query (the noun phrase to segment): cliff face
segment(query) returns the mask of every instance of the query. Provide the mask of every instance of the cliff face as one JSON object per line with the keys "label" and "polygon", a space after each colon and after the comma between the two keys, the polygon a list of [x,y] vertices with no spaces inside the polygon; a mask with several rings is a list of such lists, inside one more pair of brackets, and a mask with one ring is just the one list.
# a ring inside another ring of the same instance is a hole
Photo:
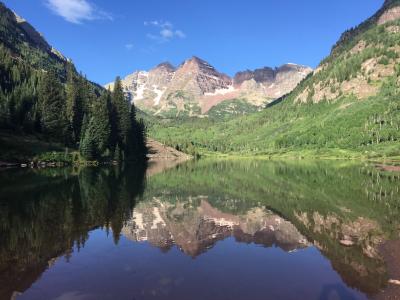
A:
{"label": "cliff face", "polygon": [[[193,57],[183,62],[176,70],[170,63],[163,63],[149,71],[137,71],[123,79],[123,84],[126,94],[141,108],[155,114],[166,114],[178,116],[179,114],[194,115],[207,114],[211,108],[226,100],[243,99],[252,105],[261,106],[290,92],[303,79],[313,70],[308,67],[289,64],[274,69],[266,67],[252,71],[239,72],[232,78],[218,71],[207,62],[197,57]],[[109,84],[105,86],[112,88],[113,84]]]}
{"label": "cliff face", "polygon": [[205,61],[197,57],[193,57],[190,59],[185,61],[178,69],[174,75],[173,79],[169,88],[170,93],[178,90],[182,90],[195,96],[201,96],[207,93],[212,93],[219,89],[227,89],[231,84],[231,79],[226,75],[218,72],[215,68]]}
{"label": "cliff face", "polygon": [[400,18],[400,6],[395,6],[397,7],[393,7],[385,11],[379,18],[377,23],[378,25],[382,25],[388,22],[393,21],[394,21]]}

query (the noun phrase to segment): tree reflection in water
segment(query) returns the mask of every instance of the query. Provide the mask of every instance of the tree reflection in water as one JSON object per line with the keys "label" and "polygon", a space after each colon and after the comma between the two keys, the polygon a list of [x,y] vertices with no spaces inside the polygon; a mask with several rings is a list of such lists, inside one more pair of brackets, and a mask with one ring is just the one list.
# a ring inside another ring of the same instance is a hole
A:
{"label": "tree reflection in water", "polygon": [[[278,247],[289,252],[313,246],[329,260],[333,269],[338,272],[348,287],[357,289],[371,297],[386,287],[389,277],[384,258],[379,250],[383,243],[399,238],[400,184],[400,175],[367,165],[349,163],[311,162],[295,162],[289,163],[258,161],[223,161],[204,160],[175,166],[158,174],[151,169],[151,176],[146,180],[146,170],[142,167],[26,170],[9,170],[0,172],[0,299],[10,299],[15,291],[24,292],[62,255],[67,259],[84,246],[92,230],[101,229],[112,234],[116,246],[121,237],[140,243],[145,242],[166,252],[176,246],[187,255],[195,258],[207,252],[220,241],[232,237],[236,242],[267,247]],[[336,294],[345,299],[352,299],[344,285],[327,285],[322,288],[321,299],[328,298],[330,294]],[[346,247],[344,241],[352,246]]]}

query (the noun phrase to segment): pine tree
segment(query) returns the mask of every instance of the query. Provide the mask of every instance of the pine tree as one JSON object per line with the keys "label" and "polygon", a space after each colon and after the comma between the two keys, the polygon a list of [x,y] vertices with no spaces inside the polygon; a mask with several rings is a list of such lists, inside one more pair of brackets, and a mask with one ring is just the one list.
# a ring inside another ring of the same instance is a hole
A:
{"label": "pine tree", "polygon": [[126,155],[128,160],[133,160],[138,161],[144,159],[147,152],[146,143],[145,127],[142,121],[138,122],[136,119],[136,109],[133,103],[132,103],[130,111],[130,129],[128,135],[126,149]]}
{"label": "pine tree", "polygon": [[3,94],[0,89],[0,127],[4,128],[8,126],[10,119],[8,107],[7,102],[7,100],[4,94]]}
{"label": "pine tree", "polygon": [[122,161],[121,160],[121,151],[118,144],[117,144],[114,152],[114,156],[113,159],[118,162]]}
{"label": "pine tree", "polygon": [[110,141],[111,127],[109,117],[108,105],[109,99],[109,94],[106,93],[100,97],[93,106],[92,116],[89,123],[88,133],[90,134],[93,141],[96,152],[99,158],[102,157],[110,146]]}
{"label": "pine tree", "polygon": [[127,137],[130,127],[130,107],[129,103],[124,94],[120,77],[117,77],[115,81],[114,88],[112,95],[112,113],[111,111],[112,116],[113,128],[115,132],[113,132],[113,140],[116,146],[117,142],[123,150],[125,146]]}
{"label": "pine tree", "polygon": [[87,160],[91,161],[95,160],[97,155],[95,147],[95,143],[89,131],[89,128],[86,128],[88,129],[84,132],[83,137],[80,144],[80,152],[83,157]]}
{"label": "pine tree", "polygon": [[137,122],[137,130],[138,134],[137,139],[136,139],[139,146],[139,152],[140,158],[145,159],[147,154],[148,149],[147,148],[147,139],[146,126],[143,120],[142,119]]}
{"label": "pine tree", "polygon": [[82,124],[82,128],[81,130],[82,132],[80,140],[80,144],[82,143],[85,136],[85,134],[88,128],[89,124],[88,114],[84,114]]}
{"label": "pine tree", "polygon": [[139,149],[137,141],[138,136],[137,135],[137,125],[135,117],[135,110],[131,108],[130,117],[130,126],[127,137],[126,141],[125,152],[127,160],[131,161],[136,159],[138,155]]}
{"label": "pine tree", "polygon": [[7,98],[7,107],[6,109],[8,113],[8,119],[9,127],[15,129],[17,124],[16,123],[16,108],[15,99],[12,95],[8,97]]}
{"label": "pine tree", "polygon": [[82,79],[76,75],[76,71],[70,62],[67,66],[67,73],[66,96],[66,115],[71,127],[72,133],[72,139],[75,144],[80,140],[84,111],[84,89]]}
{"label": "pine tree", "polygon": [[68,125],[65,114],[65,101],[64,88],[56,76],[54,72],[46,72],[44,75],[39,88],[39,98],[41,114],[41,121],[43,132],[47,134],[51,139],[58,140],[65,140],[65,135]]}

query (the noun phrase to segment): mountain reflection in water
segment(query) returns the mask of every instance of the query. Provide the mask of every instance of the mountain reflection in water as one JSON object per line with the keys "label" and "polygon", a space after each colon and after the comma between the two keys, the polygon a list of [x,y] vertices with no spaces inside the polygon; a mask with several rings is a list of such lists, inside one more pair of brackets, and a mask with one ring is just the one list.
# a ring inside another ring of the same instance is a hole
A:
{"label": "mountain reflection in water", "polygon": [[[385,252],[380,250],[390,241],[391,252],[399,239],[400,225],[400,174],[372,166],[349,163],[313,162],[219,161],[203,160],[179,165],[166,170],[165,164],[158,168],[153,164],[147,173],[143,167],[27,170],[9,170],[0,172],[0,299],[278,299],[380,299],[383,290],[391,295],[398,295],[397,286],[388,284],[400,266],[387,268]],[[392,263],[397,262],[395,254]]]}
{"label": "mountain reflection in water", "polygon": [[308,243],[305,237],[289,222],[267,210],[259,207],[253,208],[243,215],[236,215],[222,212],[212,207],[207,201],[205,196],[191,198],[186,202],[178,202],[173,204],[155,199],[138,204],[133,211],[132,218],[122,230],[122,234],[127,238],[134,241],[146,241],[166,252],[175,244],[187,255],[195,257],[206,251],[219,241],[231,236],[238,242],[259,244],[268,247],[277,246],[285,251],[291,251],[307,247]]}

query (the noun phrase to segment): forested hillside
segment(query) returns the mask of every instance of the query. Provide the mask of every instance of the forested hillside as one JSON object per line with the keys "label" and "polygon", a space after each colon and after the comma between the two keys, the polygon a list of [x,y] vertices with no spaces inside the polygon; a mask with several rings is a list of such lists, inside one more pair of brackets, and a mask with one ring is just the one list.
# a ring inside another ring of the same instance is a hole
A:
{"label": "forested hillside", "polygon": [[151,133],[152,137],[189,152],[216,152],[245,155],[255,154],[266,155],[299,155],[353,157],[367,157],[400,156],[400,27],[400,1],[386,1],[382,9],[376,14],[358,27],[347,31],[333,48],[330,56],[323,60],[317,70],[300,83],[293,92],[268,107],[261,112],[227,121],[217,123],[214,119],[190,120],[178,125],[174,122],[152,123]]}
{"label": "forested hillside", "polygon": [[116,87],[112,93],[93,83],[77,72],[73,64],[48,44],[40,34],[28,23],[0,3],[0,142],[1,154],[0,161],[20,161],[37,160],[70,162],[75,161],[144,160],[146,151],[144,125],[136,120],[136,109],[125,98],[119,79],[115,83]]}

